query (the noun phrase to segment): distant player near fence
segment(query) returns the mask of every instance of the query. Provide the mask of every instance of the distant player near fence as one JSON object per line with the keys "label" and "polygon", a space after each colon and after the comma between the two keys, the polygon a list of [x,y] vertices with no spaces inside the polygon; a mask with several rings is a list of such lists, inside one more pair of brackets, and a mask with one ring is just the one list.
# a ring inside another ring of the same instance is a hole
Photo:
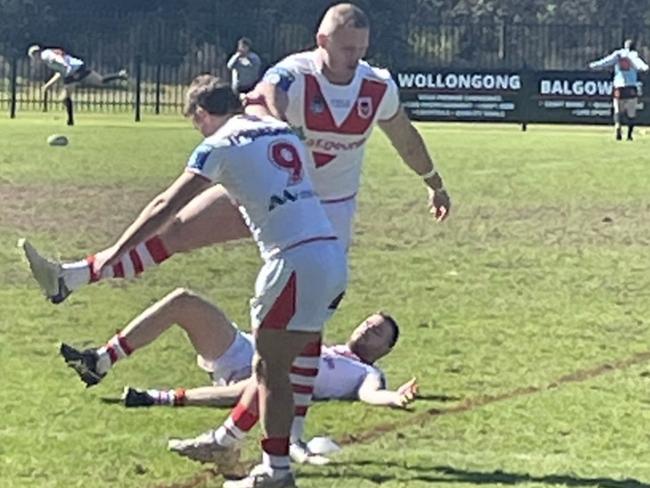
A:
{"label": "distant player near fence", "polygon": [[63,77],[63,91],[61,99],[66,109],[68,126],[74,125],[74,113],[72,95],[77,87],[103,87],[112,82],[122,80],[128,80],[126,70],[103,76],[96,71],[89,68],[83,60],[70,54],[59,48],[45,48],[38,45],[31,45],[28,50],[28,54],[31,59],[43,63],[56,73],[43,85],[43,93],[47,92],[59,79]]}
{"label": "distant player near fence", "polygon": [[589,64],[590,69],[601,69],[614,66],[613,93],[614,119],[616,140],[622,140],[622,126],[624,121],[627,126],[627,140],[632,140],[638,100],[638,71],[648,71],[649,67],[636,50],[635,43],[629,39],[624,42],[624,47],[613,52],[606,56]]}

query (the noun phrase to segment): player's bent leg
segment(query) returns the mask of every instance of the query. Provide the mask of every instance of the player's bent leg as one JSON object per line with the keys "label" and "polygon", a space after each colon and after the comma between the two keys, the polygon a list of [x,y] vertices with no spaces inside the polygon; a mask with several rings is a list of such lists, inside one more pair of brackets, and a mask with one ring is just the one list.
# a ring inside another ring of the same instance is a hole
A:
{"label": "player's bent leg", "polygon": [[128,79],[127,73],[125,69],[123,69],[115,73],[111,73],[103,76],[99,75],[101,84],[104,85],[111,83],[115,81],[127,81]]}
{"label": "player's bent leg", "polygon": [[31,268],[32,274],[49,300],[53,303],[58,304],[62,302],[73,292],[87,285],[111,278],[131,278],[137,276],[149,268],[157,266],[168,259],[170,255],[159,237],[154,236],[122,256],[119,262],[111,267],[105,268],[100,276],[93,274],[94,254],[79,261],[64,263],[59,263],[45,258],[30,244],[24,239],[19,240],[19,245],[23,250]]}
{"label": "player's bent leg", "polygon": [[[107,279],[128,279],[138,276],[148,269],[160,265],[174,254],[180,252],[186,252],[202,247],[250,236],[250,233],[237,209],[232,204],[229,196],[223,187],[217,186],[208,189],[194,199],[180,211],[174,220],[157,235],[140,244],[122,256],[117,264],[104,269],[100,276],[93,273],[94,254],[79,261],[60,264],[41,257],[34,248],[24,251],[32,269],[32,273],[47,296],[54,303],[61,303],[73,292],[87,285]],[[54,269],[60,269],[57,277],[51,278]],[[40,270],[49,268],[48,272],[35,271],[36,267]],[[33,264],[40,261],[40,266]]]}
{"label": "player's bent leg", "polygon": [[161,231],[160,236],[162,242],[170,254],[190,251],[207,246],[239,239],[249,237],[250,232],[237,208],[233,204],[229,194],[222,186],[216,185],[207,189],[193,199],[182,209],[178,213],[171,223]]}
{"label": "player's bent leg", "polygon": [[79,82],[81,86],[86,87],[93,87],[97,88],[102,86],[103,79],[101,75],[94,70],[89,70],[89,73],[84,76],[83,77],[80,82]]}
{"label": "player's bent leg", "polygon": [[184,288],[177,288],[143,312],[126,327],[122,333],[127,339],[133,349],[138,349],[149,344],[158,337],[173,324],[177,324],[185,331],[198,354],[206,358],[215,359],[219,358],[234,342],[237,330],[232,323],[219,308],[192,291]]}
{"label": "player's bent leg", "polygon": [[[202,352],[221,354],[233,342],[235,331],[222,313],[218,309],[188,290],[181,288],[175,290],[145,310],[128,324],[124,329],[113,336],[104,346],[79,351],[63,343],[60,351],[67,364],[75,370],[88,387],[98,383],[116,362],[131,355],[135,351],[151,343],[175,323],[185,323],[186,315],[198,322],[185,327],[193,342],[204,341]],[[210,319],[218,322],[216,329],[211,326]],[[220,334],[224,335],[224,344],[220,344]],[[177,399],[173,396],[167,400],[173,403]]]}
{"label": "player's bent leg", "polygon": [[108,279],[130,279],[138,276],[148,269],[159,265],[172,256],[159,236],[153,236],[121,256],[117,264],[105,268],[99,276],[93,270],[95,253],[79,261],[62,264],[62,279],[69,293],[89,284],[96,283]]}

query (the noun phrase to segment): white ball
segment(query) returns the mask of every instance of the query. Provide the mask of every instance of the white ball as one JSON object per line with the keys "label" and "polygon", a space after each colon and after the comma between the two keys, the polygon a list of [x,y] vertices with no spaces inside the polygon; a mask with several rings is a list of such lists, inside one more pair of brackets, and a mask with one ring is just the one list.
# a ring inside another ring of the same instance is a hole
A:
{"label": "white ball", "polygon": [[53,134],[47,138],[47,143],[51,146],[66,146],[69,142],[67,137],[63,135],[55,134]]}

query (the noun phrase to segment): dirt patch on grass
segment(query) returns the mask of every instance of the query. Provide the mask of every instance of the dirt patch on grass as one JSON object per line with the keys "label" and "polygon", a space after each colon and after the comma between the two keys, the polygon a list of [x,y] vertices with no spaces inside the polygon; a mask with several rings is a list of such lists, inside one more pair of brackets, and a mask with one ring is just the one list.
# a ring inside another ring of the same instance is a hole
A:
{"label": "dirt patch on grass", "polygon": [[12,184],[0,182],[0,227],[12,229],[24,234],[37,233],[48,233],[61,236],[72,233],[76,235],[90,235],[100,237],[114,235],[134,219],[140,210],[156,193],[157,189],[102,185],[72,185],[59,183],[50,185],[36,184]]}

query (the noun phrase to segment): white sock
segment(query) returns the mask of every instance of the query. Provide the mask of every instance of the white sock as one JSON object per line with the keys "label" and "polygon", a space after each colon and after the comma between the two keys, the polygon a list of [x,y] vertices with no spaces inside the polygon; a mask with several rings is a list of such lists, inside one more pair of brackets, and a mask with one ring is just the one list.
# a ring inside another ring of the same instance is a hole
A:
{"label": "white sock", "polygon": [[97,350],[98,356],[96,367],[99,374],[104,374],[112,367],[112,363],[106,347],[102,347]]}
{"label": "white sock", "polygon": [[165,405],[174,406],[175,402],[176,395],[175,390],[166,390],[148,389],[146,393],[153,398],[156,405]]}
{"label": "white sock", "polygon": [[97,364],[98,373],[103,374],[111,368],[114,363],[121,359],[128,357],[132,351],[129,349],[125,338],[118,333],[109,340],[106,345],[97,349],[97,353],[99,357]]}
{"label": "white sock", "polygon": [[230,447],[243,440],[246,436],[246,432],[238,428],[229,416],[224,423],[215,432],[214,438],[218,444],[225,447]]}

